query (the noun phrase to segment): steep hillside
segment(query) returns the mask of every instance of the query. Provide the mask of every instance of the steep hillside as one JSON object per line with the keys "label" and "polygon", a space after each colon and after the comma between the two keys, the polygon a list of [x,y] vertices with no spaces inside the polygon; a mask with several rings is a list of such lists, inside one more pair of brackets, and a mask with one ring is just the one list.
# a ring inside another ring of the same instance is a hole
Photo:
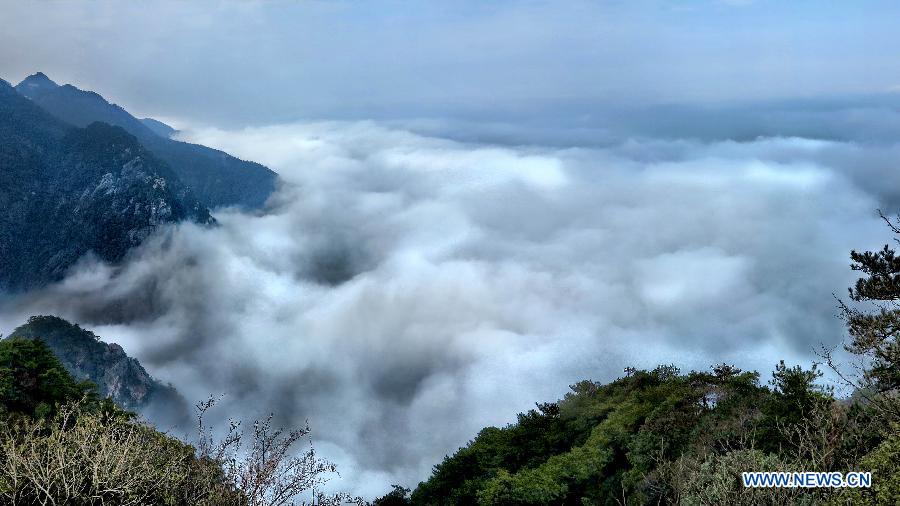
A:
{"label": "steep hillside", "polygon": [[60,279],[73,263],[90,251],[103,260],[114,262],[122,259],[129,249],[138,244],[161,224],[189,220],[204,224],[213,222],[208,210],[178,178],[169,167],[141,146],[136,138],[120,128],[96,122],[83,129],[74,128],[55,118],[18,93],[3,80],[0,84],[0,202],[5,212],[0,215],[0,289],[18,290]]}
{"label": "steep hillside", "polygon": [[100,395],[111,399],[122,408],[144,414],[162,426],[186,423],[189,413],[187,402],[172,386],[163,384],[150,376],[137,360],[128,356],[119,344],[102,342],[95,334],[65,320],[52,316],[33,316],[25,324],[15,329],[7,339],[39,339],[45,343],[73,377],[79,380],[88,380],[95,384]]}
{"label": "steep hillside", "polygon": [[39,73],[25,79],[15,88],[44,109],[60,119],[75,126],[83,127],[98,121],[121,127],[133,135],[152,153],[169,164],[181,180],[195,192],[202,202],[211,207],[236,205],[251,209],[260,208],[275,189],[277,174],[260,164],[238,159],[224,152],[203,146],[172,140],[166,135],[159,135],[160,127],[138,119],[117,105],[110,103],[97,93],[79,89],[70,85],[57,86],[44,75]]}
{"label": "steep hillside", "polygon": [[318,457],[305,439],[309,428],[284,431],[272,428],[270,419],[253,422],[254,430],[245,432],[234,422],[223,439],[216,437],[209,423],[203,423],[202,415],[212,404],[203,404],[195,422],[201,431],[193,441],[196,447],[175,438],[165,427],[160,431],[98,395],[94,383],[74,379],[43,339],[13,338],[0,341],[0,505],[126,506],[147,505],[194,506],[226,506],[311,504],[301,499],[313,496],[317,505],[365,504],[347,494],[322,494],[319,488],[337,473],[334,465]]}
{"label": "steep hillside", "polygon": [[[734,505],[897,504],[896,461],[900,430],[881,419],[882,413],[834,400],[829,391],[816,384],[817,371],[785,366],[783,362],[775,369],[769,388],[759,383],[759,374],[724,365],[707,372],[682,373],[673,366],[662,366],[652,371],[629,370],[626,376],[608,384],[581,381],[560,401],[540,404],[506,427],[484,427],[473,440],[434,466],[431,476],[413,491],[399,487],[374,504],[430,506],[483,505],[690,505],[723,504]],[[880,487],[862,491],[867,501],[855,489],[803,488],[763,489],[743,488],[741,472],[811,470],[835,473],[866,469]],[[889,501],[871,500],[875,494],[891,497]],[[885,469],[879,478],[874,469]]]}

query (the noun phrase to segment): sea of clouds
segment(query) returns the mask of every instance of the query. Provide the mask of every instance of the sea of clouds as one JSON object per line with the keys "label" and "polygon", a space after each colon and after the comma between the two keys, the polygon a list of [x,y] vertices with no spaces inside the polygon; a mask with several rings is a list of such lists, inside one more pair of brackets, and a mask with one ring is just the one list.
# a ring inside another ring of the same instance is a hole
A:
{"label": "sea of clouds", "polygon": [[161,230],[118,267],[85,258],[62,283],[2,302],[0,324],[6,333],[32,314],[57,314],[79,323],[138,358],[154,376],[173,383],[191,401],[224,394],[215,416],[249,418],[275,413],[278,424],[297,426],[309,419],[316,448],[339,465],[338,488],[369,496],[386,492],[392,482],[414,486],[434,465],[487,425],[503,425],[537,402],[558,399],[580,379],[612,380],[627,366],[652,367],[663,362],[700,370],[724,361],[767,374],[779,359],[809,365],[819,345],[834,346],[844,338],[832,293],[842,295],[855,275],[849,269],[848,250],[878,247],[890,239],[874,210],[895,204],[891,160],[897,160],[895,145],[766,136],[745,141],[627,138],[586,147],[453,140],[444,130],[373,122],[308,122],[228,131],[208,128],[183,131],[181,137],[266,164],[281,174],[284,182],[263,213],[218,210],[216,228],[183,224]]}

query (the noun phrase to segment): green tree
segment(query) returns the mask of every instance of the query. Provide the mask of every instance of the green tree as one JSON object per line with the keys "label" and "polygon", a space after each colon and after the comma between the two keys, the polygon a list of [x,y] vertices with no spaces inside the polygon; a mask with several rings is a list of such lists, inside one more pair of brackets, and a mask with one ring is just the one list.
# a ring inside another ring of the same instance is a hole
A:
{"label": "green tree", "polygon": [[[859,359],[853,366],[854,371],[847,373],[846,366],[837,360],[832,350],[824,348],[822,354],[827,364],[853,392],[853,397],[861,400],[882,419],[884,427],[900,421],[900,398],[895,394],[900,387],[900,258],[888,244],[878,251],[851,252],[851,269],[863,274],[849,290],[849,303],[839,299],[840,315],[845,321],[850,338],[844,349]],[[895,235],[895,240],[900,245],[900,218],[892,220],[879,211],[879,215]]]}
{"label": "green tree", "polygon": [[16,413],[35,418],[43,418],[53,415],[57,407],[62,404],[86,399],[97,407],[101,404],[97,397],[92,383],[75,381],[46,345],[39,340],[13,339],[0,340],[0,413]]}
{"label": "green tree", "polygon": [[409,488],[406,488],[399,485],[392,485],[392,491],[385,495],[376,499],[372,502],[372,506],[402,506],[409,505],[410,503],[409,495],[411,491]]}

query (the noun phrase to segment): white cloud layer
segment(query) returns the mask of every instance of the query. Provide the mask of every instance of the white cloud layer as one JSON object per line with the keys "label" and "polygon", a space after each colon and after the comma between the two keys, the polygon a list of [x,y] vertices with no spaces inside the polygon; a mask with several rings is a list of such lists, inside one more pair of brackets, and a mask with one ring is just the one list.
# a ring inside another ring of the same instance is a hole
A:
{"label": "white cloud layer", "polygon": [[879,246],[886,234],[873,215],[883,196],[866,189],[874,172],[853,169],[894,149],[796,138],[768,138],[746,143],[630,140],[604,148],[507,147],[462,143],[371,122],[290,124],[233,131],[209,129],[186,132],[185,138],[264,163],[281,173],[286,182],[263,216],[222,211],[213,230],[186,224],[162,231],[117,269],[86,259],[64,282],[4,303],[0,321],[7,330],[35,313],[55,313],[82,323],[108,340],[119,342],[159,377],[172,382],[191,400],[226,393],[221,412],[245,417],[275,412],[283,424],[311,423],[318,447],[341,466],[339,487],[370,496],[387,491],[390,483],[416,484],[443,457],[490,424],[504,424],[537,401],[554,400],[579,379],[611,380],[629,365],[644,367],[673,362],[687,369],[726,361],[767,373],[778,359],[808,363],[818,343],[835,344],[843,337],[831,293],[841,293],[854,277],[847,267],[848,250]]}

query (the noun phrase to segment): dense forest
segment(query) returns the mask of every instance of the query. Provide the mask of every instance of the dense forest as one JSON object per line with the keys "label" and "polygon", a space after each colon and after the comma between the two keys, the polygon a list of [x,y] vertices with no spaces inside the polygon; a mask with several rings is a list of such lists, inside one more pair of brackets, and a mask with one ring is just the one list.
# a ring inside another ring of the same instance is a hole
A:
{"label": "dense forest", "polygon": [[[838,361],[830,348],[818,350],[822,362],[809,368],[778,363],[768,378],[724,363],[705,371],[683,372],[671,364],[648,370],[625,369],[625,375],[609,384],[580,381],[559,401],[539,404],[505,428],[485,427],[472,441],[434,467],[432,475],[413,490],[398,485],[374,505],[574,505],[677,504],[681,505],[900,504],[900,342],[900,311],[894,302],[900,298],[900,257],[888,246],[873,252],[851,252],[852,268],[862,274],[839,307],[850,337],[844,348],[855,361]],[[75,381],[39,336],[0,341],[0,498],[4,504],[45,504],[278,505],[309,497],[318,505],[353,501],[349,496],[312,496],[336,469],[310,449],[295,457],[295,445],[306,438],[309,430],[278,431],[263,419],[246,434],[235,424],[223,438],[215,439],[202,418],[212,401],[198,404],[198,435],[192,446],[159,432],[98,394],[92,383]],[[743,488],[740,472],[761,471],[871,471],[872,488],[803,489]],[[839,381],[837,392],[823,381],[823,369]],[[884,219],[899,237],[899,223]]]}

